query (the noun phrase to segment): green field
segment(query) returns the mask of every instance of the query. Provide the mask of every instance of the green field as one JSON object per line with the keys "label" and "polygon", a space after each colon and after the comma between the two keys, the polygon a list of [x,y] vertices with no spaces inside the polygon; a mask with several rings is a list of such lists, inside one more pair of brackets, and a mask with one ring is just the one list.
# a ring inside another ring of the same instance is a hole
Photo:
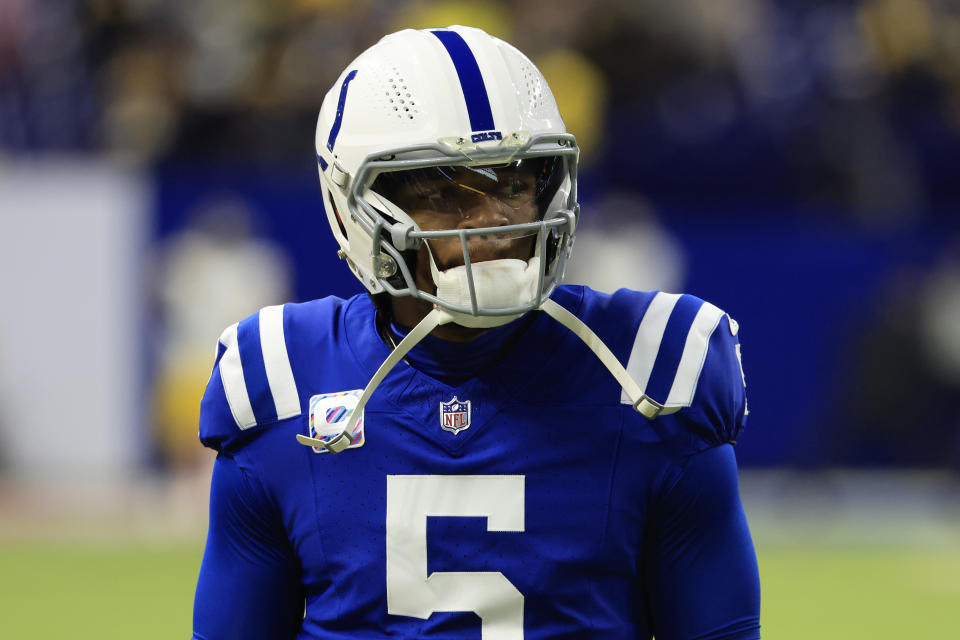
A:
{"label": "green field", "polygon": [[[960,550],[873,549],[805,548],[762,548],[759,553],[763,591],[763,637],[773,640],[832,640],[921,638],[927,640],[956,637],[960,616]],[[135,638],[141,640],[189,637],[193,591],[201,553],[200,547],[157,548],[17,545],[9,543],[0,548],[0,619],[4,638],[70,638],[74,640]]]}

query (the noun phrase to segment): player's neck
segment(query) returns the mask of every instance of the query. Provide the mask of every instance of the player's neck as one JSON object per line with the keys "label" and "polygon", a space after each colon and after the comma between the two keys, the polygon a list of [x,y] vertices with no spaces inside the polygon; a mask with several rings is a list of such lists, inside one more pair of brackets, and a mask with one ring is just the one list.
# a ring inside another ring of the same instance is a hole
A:
{"label": "player's neck", "polygon": [[[399,325],[410,329],[414,328],[433,308],[431,304],[423,300],[410,297],[391,297],[390,301],[393,321]],[[483,329],[470,328],[452,323],[440,326],[433,330],[430,335],[434,337],[452,342],[467,342],[473,340],[489,330]]]}

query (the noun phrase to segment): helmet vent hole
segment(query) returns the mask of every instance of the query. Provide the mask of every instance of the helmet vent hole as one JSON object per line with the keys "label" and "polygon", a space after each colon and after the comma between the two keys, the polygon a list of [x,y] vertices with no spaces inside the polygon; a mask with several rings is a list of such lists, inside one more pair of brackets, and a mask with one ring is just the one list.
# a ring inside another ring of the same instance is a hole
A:
{"label": "helmet vent hole", "polygon": [[394,114],[397,119],[402,122],[414,121],[420,114],[419,105],[414,96],[415,90],[397,67],[387,67],[380,70],[379,85],[383,97],[374,101],[387,114]]}
{"label": "helmet vent hole", "polygon": [[550,90],[546,89],[544,80],[538,70],[527,61],[524,61],[519,64],[520,72],[518,82],[525,88],[527,97],[528,107],[535,117],[542,118],[549,118],[551,114],[551,101],[544,95]]}

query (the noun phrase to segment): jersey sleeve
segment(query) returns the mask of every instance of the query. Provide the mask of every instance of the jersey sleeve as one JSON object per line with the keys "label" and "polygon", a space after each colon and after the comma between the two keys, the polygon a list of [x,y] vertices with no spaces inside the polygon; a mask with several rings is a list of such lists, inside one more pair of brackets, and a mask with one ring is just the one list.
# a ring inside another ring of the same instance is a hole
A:
{"label": "jersey sleeve", "polygon": [[285,305],[279,305],[265,308],[224,330],[218,341],[215,364],[201,403],[199,438],[204,445],[219,451],[237,447],[268,425],[301,414],[301,405],[288,354],[285,330]]}
{"label": "jersey sleeve", "polygon": [[[719,308],[694,296],[656,292],[649,301],[638,323],[626,366],[627,371],[643,392],[636,410],[651,421],[652,427],[663,439],[689,440],[691,452],[726,443],[735,443],[746,422],[747,410],[745,379],[741,365],[738,324]],[[625,390],[621,395],[621,403],[633,404]]]}
{"label": "jersey sleeve", "polygon": [[748,413],[745,377],[743,371],[739,335],[739,325],[727,315],[723,314],[711,335],[691,403],[677,414],[676,418],[686,429],[699,436],[710,446],[726,443],[735,444],[745,426]]}
{"label": "jersey sleeve", "polygon": [[209,530],[195,597],[192,637],[196,640],[258,640],[263,638],[294,639],[300,628],[305,600],[299,581],[300,569],[283,527],[278,511],[249,466],[221,452],[215,463],[211,488]]}
{"label": "jersey sleeve", "polygon": [[654,634],[657,640],[756,640],[759,636],[760,588],[756,557],[738,491],[736,463],[732,446],[722,444],[689,457],[678,479],[665,489],[655,502],[649,531],[644,543],[645,591],[653,621]]}

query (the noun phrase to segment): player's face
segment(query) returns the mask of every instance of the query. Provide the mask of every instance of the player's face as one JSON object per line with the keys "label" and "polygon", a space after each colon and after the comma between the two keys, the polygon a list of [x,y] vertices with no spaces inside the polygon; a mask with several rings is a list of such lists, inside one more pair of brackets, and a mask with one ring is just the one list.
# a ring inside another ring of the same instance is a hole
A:
{"label": "player's face", "polygon": [[[519,163],[497,167],[474,167],[446,166],[406,172],[397,181],[388,197],[398,206],[408,213],[421,230],[428,231],[500,227],[537,221],[540,210],[536,200],[537,178],[536,167]],[[468,237],[467,245],[471,262],[510,258],[526,260],[532,256],[536,234],[532,231],[503,234],[482,234]],[[422,248],[418,261],[418,275],[422,272],[431,283],[426,252],[428,246],[440,271],[464,264],[463,250],[459,237],[429,239]]]}

